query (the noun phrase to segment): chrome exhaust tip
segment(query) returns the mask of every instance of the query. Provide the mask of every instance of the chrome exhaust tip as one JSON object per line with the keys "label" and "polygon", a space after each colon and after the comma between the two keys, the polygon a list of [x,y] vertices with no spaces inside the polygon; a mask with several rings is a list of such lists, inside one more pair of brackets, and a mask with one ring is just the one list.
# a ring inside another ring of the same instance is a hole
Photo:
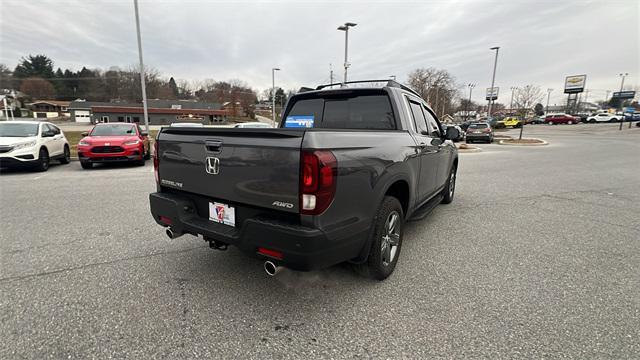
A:
{"label": "chrome exhaust tip", "polygon": [[179,237],[183,235],[183,233],[179,233],[174,231],[172,228],[167,228],[165,232],[166,232],[166,234],[170,239],[174,239]]}
{"label": "chrome exhaust tip", "polygon": [[278,274],[283,268],[283,267],[277,265],[271,261],[265,261],[264,265],[264,269],[267,274],[272,277]]}

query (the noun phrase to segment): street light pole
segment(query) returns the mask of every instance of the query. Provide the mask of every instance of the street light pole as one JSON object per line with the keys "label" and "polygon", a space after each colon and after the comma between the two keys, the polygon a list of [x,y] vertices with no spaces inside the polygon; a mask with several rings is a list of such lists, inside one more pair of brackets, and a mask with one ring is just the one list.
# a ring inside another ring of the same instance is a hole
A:
{"label": "street light pole", "polygon": [[276,95],[275,84],[275,73],[276,71],[280,71],[280,68],[272,68],[272,117],[273,124],[275,127],[276,122],[275,117],[276,119],[275,110],[275,99]]}
{"label": "street light pole", "polygon": [[468,108],[471,103],[472,92],[473,88],[477,85],[474,83],[470,83],[467,85],[469,88],[469,97],[468,102],[465,108],[465,121],[466,121],[469,115],[469,111]]}
{"label": "street light pole", "polygon": [[354,27],[358,24],[355,23],[347,22],[343,25],[338,27],[337,30],[344,31],[345,33],[345,42],[344,63],[344,74],[343,87],[345,83],[346,85],[347,79],[347,72],[348,68],[350,65],[348,62],[348,32],[350,27]]}
{"label": "street light pole", "polygon": [[[621,81],[620,92],[620,94],[623,90],[624,85],[625,77],[629,75],[628,73],[620,73],[619,76],[621,77]],[[624,112],[620,121],[620,125],[619,130],[622,130],[624,119]],[[624,101],[621,97],[620,100],[620,108],[622,112],[623,107],[623,103]]]}
{"label": "street light pole", "polygon": [[492,104],[493,93],[494,91],[495,79],[499,49],[501,47],[498,46],[490,48],[490,50],[495,50],[495,56],[493,72],[491,86],[491,92],[488,107],[488,112],[487,116],[488,120],[491,116]]}
{"label": "street light pole", "polygon": [[549,102],[550,98],[550,95],[553,90],[552,88],[548,88],[547,90],[548,94],[547,99],[545,110],[545,115],[547,115],[548,111]]}
{"label": "street light pole", "polygon": [[149,125],[148,112],[146,91],[145,80],[145,73],[143,59],[141,37],[138,4],[138,0],[134,0],[134,5],[136,25],[137,37],[138,50],[139,54],[140,72],[142,94],[143,110],[144,119],[145,123],[145,131],[149,134]]}

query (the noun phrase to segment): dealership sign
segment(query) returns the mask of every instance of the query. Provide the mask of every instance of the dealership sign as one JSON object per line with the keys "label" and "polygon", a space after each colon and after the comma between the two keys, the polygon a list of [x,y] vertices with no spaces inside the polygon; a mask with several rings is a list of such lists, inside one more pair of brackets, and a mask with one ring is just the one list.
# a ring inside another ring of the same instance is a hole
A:
{"label": "dealership sign", "polygon": [[586,75],[576,75],[572,76],[568,76],[565,80],[565,84],[564,93],[570,94],[583,92],[585,87],[586,81]]}
{"label": "dealership sign", "polygon": [[612,97],[616,99],[633,99],[635,96],[636,92],[634,91],[623,91],[619,92],[614,92]]}
{"label": "dealership sign", "polygon": [[495,100],[498,98],[499,88],[500,87],[495,87],[491,88],[487,88],[486,91],[486,100]]}

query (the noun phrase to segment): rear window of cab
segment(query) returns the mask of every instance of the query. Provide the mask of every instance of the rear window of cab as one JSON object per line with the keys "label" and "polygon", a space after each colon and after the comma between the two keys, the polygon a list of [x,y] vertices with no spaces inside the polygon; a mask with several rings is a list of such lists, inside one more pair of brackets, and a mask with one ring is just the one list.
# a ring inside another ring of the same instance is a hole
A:
{"label": "rear window of cab", "polygon": [[385,92],[347,92],[341,91],[333,93],[329,92],[306,98],[302,97],[295,101],[286,115],[281,126],[285,128],[292,127],[322,128],[331,129],[357,129],[390,130],[396,129],[396,125],[394,115],[389,97]]}

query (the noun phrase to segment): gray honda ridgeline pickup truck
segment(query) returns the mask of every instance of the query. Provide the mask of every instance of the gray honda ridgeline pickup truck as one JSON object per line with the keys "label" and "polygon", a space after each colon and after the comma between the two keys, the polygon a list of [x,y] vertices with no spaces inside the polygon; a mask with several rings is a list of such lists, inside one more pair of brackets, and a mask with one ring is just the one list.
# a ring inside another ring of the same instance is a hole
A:
{"label": "gray honda ridgeline pickup truck", "polygon": [[358,271],[378,280],[386,279],[394,270],[401,250],[405,221],[424,218],[438,203],[450,203],[454,195],[458,155],[451,140],[459,136],[452,126],[446,132],[426,102],[414,91],[394,81],[367,81],[384,87],[362,87],[364,81],[325,85],[312,89],[304,88],[289,100],[278,128],[214,128],[165,127],[158,133],[153,161],[158,191],[150,194],[150,209],[155,221],[166,228],[167,235],[172,239],[185,234],[202,235],[212,248],[223,250],[232,244],[247,253],[265,259],[264,268],[272,276],[283,267],[304,271],[322,268],[344,262],[353,263]]}

